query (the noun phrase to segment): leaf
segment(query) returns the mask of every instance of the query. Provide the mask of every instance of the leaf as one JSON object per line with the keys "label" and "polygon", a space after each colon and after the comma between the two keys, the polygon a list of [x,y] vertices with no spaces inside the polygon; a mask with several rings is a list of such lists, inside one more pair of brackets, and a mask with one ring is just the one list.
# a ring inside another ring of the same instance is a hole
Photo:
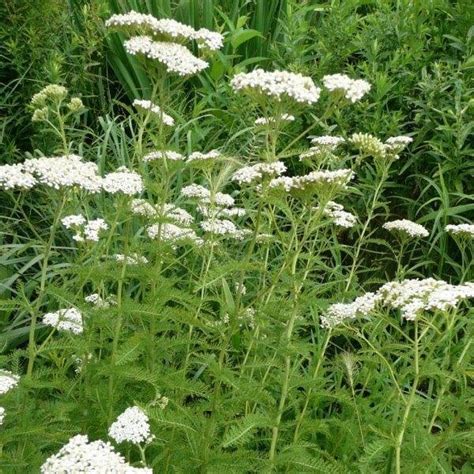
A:
{"label": "leaf", "polygon": [[259,31],[251,29],[247,29],[245,30],[241,30],[237,31],[232,35],[231,42],[233,48],[236,49],[241,45],[246,42],[252,39],[253,38],[258,37],[263,38],[263,37]]}

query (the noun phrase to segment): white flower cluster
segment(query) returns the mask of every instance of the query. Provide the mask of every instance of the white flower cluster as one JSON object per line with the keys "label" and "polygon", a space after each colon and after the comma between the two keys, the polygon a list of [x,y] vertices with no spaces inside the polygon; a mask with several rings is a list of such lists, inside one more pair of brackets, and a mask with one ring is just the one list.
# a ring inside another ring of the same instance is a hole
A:
{"label": "white flower cluster", "polygon": [[103,181],[103,189],[111,194],[122,193],[130,196],[142,192],[144,188],[141,176],[137,173],[126,168],[127,167],[122,166],[115,171],[104,176]]}
{"label": "white flower cluster", "polygon": [[212,194],[208,189],[203,186],[195,184],[192,184],[182,188],[181,193],[184,197],[188,198],[192,198],[196,199],[202,203],[207,204],[215,205],[223,207],[231,207],[234,205],[235,201],[233,197],[227,194],[219,192]]}
{"label": "white flower cluster", "polygon": [[105,309],[109,308],[109,307],[117,304],[117,299],[113,296],[109,296],[105,299],[101,297],[98,293],[94,293],[89,295],[84,298],[85,302],[89,303],[93,305],[97,308]]}
{"label": "white flower cluster", "polygon": [[279,71],[269,72],[261,69],[257,69],[249,73],[241,73],[234,76],[230,84],[234,91],[252,92],[268,96],[280,101],[284,98],[288,98],[297,102],[309,105],[316,103],[320,95],[320,89],[316,86],[311,78],[300,74],[293,73],[286,71]]}
{"label": "white flower cluster", "polygon": [[148,468],[136,468],[129,465],[121,455],[115,452],[110,443],[99,440],[89,442],[88,436],[82,435],[76,435],[69,440],[68,443],[61,448],[58,453],[51,456],[46,461],[41,467],[41,474],[103,474],[107,473],[120,474],[152,474],[152,469]]}
{"label": "white flower cluster", "polygon": [[351,303],[339,303],[331,305],[321,319],[321,326],[326,327],[333,327],[347,320],[351,320],[361,316],[366,316],[375,311],[377,307],[400,310],[402,317],[408,320],[414,320],[424,312],[433,312],[438,311],[445,312],[456,307],[463,299],[474,298],[474,283],[468,283],[461,285],[452,285],[444,281],[430,278],[422,280],[414,279],[408,279],[401,282],[390,282],[385,284],[374,293],[369,293],[357,298]]}
{"label": "white flower cluster", "polygon": [[177,43],[167,42],[162,42],[154,41],[150,36],[135,36],[124,42],[125,50],[132,55],[144,55],[146,58],[156,60],[163,64],[169,73],[175,73],[181,76],[186,76],[198,73],[209,66],[207,62],[194,56],[186,47]]}
{"label": "white flower cluster", "polygon": [[97,242],[99,239],[99,233],[103,230],[108,230],[108,224],[101,218],[93,220],[87,222],[83,215],[79,214],[80,215],[73,215],[65,216],[61,221],[66,229],[75,228],[76,233],[72,238],[80,243],[86,241],[91,242]]}
{"label": "white flower cluster", "polygon": [[280,122],[290,122],[295,121],[295,117],[293,115],[287,114],[285,113],[278,117],[271,117],[267,118],[263,117],[260,117],[255,120],[255,125],[265,125],[274,124]]}
{"label": "white flower cluster", "polygon": [[413,141],[413,138],[412,138],[408,136],[394,136],[396,137],[392,137],[388,138],[385,142],[385,145],[386,149],[392,153],[397,154],[401,152],[404,148]]}
{"label": "white flower cluster", "polygon": [[173,19],[158,19],[151,15],[139,13],[132,10],[125,14],[115,14],[105,22],[105,27],[125,28],[125,29],[133,27],[139,28],[155,35],[162,35],[179,40],[196,40],[199,48],[205,48],[213,51],[221,49],[223,45],[223,36],[219,33],[202,28],[197,31],[190,26],[179,22]]}
{"label": "white flower cluster", "polygon": [[119,415],[115,422],[109,427],[108,435],[118,443],[121,443],[126,441],[134,444],[147,443],[154,439],[150,432],[149,418],[139,407],[134,406],[126,409],[123,413]]}
{"label": "white flower cluster", "polygon": [[314,146],[310,147],[310,149],[304,152],[299,155],[299,159],[303,160],[308,158],[317,157],[333,151],[341,144],[345,142],[344,138],[337,136],[320,136],[318,137],[313,137],[311,141]]}
{"label": "white flower cluster", "polygon": [[181,154],[177,152],[170,150],[164,150],[162,151],[154,151],[147,154],[143,157],[143,162],[148,162],[156,160],[164,159],[172,161],[179,161],[184,160],[184,156]]}
{"label": "white flower cluster", "polygon": [[193,216],[185,210],[173,204],[165,203],[163,207],[163,218],[168,219],[176,223],[187,226],[193,224],[194,220]]}
{"label": "white flower cluster", "polygon": [[173,117],[163,112],[161,108],[157,105],[148,100],[134,99],[133,104],[137,110],[144,112],[150,112],[158,117],[164,124],[169,126],[173,126],[175,122],[174,121]]}
{"label": "white flower cluster", "polygon": [[15,164],[11,165],[4,165],[0,166],[0,189],[8,190],[16,188],[25,189],[30,189],[36,184],[36,180],[32,174],[24,170],[24,166],[21,164]]}
{"label": "white flower cluster", "polygon": [[188,163],[194,161],[202,161],[213,160],[218,158],[222,156],[222,154],[217,150],[212,150],[206,153],[198,152],[194,152],[189,155],[187,161]]}
{"label": "white flower cluster", "polygon": [[322,80],[324,85],[330,92],[341,91],[346,99],[353,103],[361,99],[371,89],[371,85],[367,81],[359,79],[360,80],[354,80],[343,74],[325,75]]}
{"label": "white flower cluster", "polygon": [[183,228],[171,223],[164,223],[159,225],[157,224],[150,226],[146,229],[148,236],[152,239],[160,238],[162,240],[171,243],[174,248],[178,244],[189,242],[197,244],[202,244],[203,241],[197,236],[193,229],[187,227]]}
{"label": "white flower cluster", "polygon": [[249,184],[257,180],[262,180],[266,176],[272,177],[279,176],[286,171],[286,167],[284,163],[280,161],[277,161],[272,163],[259,163],[251,166],[247,166],[240,169],[233,174],[231,180],[236,182],[240,184]]}
{"label": "white flower cluster", "polygon": [[155,207],[144,199],[133,199],[130,204],[131,208],[131,212],[135,215],[146,217],[154,217],[157,215],[157,211]]}
{"label": "white flower cluster", "polygon": [[200,225],[204,232],[225,237],[234,238],[238,240],[242,240],[252,232],[247,229],[238,229],[234,223],[229,220],[225,219],[210,219],[201,222]]}
{"label": "white flower cluster", "polygon": [[[323,214],[327,216],[332,219],[335,225],[340,227],[347,228],[351,228],[356,224],[357,220],[356,216],[346,211],[344,211],[344,207],[341,205],[330,200],[326,205],[324,209]],[[319,210],[319,207],[315,208]]]}
{"label": "white flower cluster", "polygon": [[332,188],[339,188],[344,189],[350,180],[353,178],[354,174],[351,169],[342,169],[333,171],[329,170],[315,171],[303,176],[287,177],[281,177],[272,179],[269,184],[269,189],[275,189],[282,188],[288,192],[295,190],[304,190],[310,188],[319,188],[323,189]]}
{"label": "white flower cluster", "polygon": [[22,165],[24,172],[29,173],[35,177],[38,184],[42,184],[55,189],[59,189],[65,187],[76,187],[94,193],[99,192],[102,187],[102,179],[98,174],[98,166],[94,163],[82,161],[82,157],[75,155],[66,155],[64,156],[35,158],[26,160]]}
{"label": "white flower cluster", "polygon": [[120,263],[124,262],[128,265],[132,265],[147,264],[149,260],[145,257],[137,254],[137,253],[133,253],[130,255],[116,254],[112,256],[113,259]]}
{"label": "white flower cluster", "polygon": [[406,219],[399,220],[395,220],[390,222],[385,223],[382,227],[387,230],[391,232],[398,232],[405,236],[416,238],[420,238],[427,237],[429,234],[428,230],[423,226]]}
{"label": "white flower cluster", "polygon": [[71,308],[69,309],[65,309],[59,310],[55,312],[46,313],[43,317],[43,323],[48,326],[51,326],[55,328],[59,331],[63,331],[70,332],[74,334],[81,334],[83,330],[82,314],[75,308]]}
{"label": "white flower cluster", "polygon": [[238,207],[224,208],[218,208],[214,209],[202,204],[197,206],[200,213],[204,216],[208,218],[225,218],[238,217],[242,217],[246,215],[246,209]]}
{"label": "white flower cluster", "polygon": [[474,225],[472,224],[464,224],[452,225],[453,224],[445,226],[445,231],[452,235],[454,235],[466,238],[474,238]]}
{"label": "white flower cluster", "polygon": [[0,369],[0,395],[4,394],[17,386],[19,382],[20,377],[7,370]]}

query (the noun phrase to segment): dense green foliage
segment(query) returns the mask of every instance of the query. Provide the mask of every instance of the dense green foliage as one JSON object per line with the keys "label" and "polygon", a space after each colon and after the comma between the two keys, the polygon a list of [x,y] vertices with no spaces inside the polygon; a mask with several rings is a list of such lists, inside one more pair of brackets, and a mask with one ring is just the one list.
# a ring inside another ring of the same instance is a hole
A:
{"label": "dense green foliage", "polygon": [[[474,280],[473,241],[454,238],[444,230],[447,224],[471,223],[473,215],[473,8],[470,1],[256,0],[90,0],[43,0],[32,8],[28,0],[7,0],[0,5],[0,102],[1,164],[22,162],[27,157],[78,154],[97,164],[101,175],[123,166],[141,173],[146,187],[141,197],[153,204],[175,203],[200,220],[199,207],[180,193],[184,186],[198,182],[215,192],[229,192],[248,215],[234,220],[251,231],[243,241],[206,236],[204,244],[174,247],[164,240],[147,238],[147,220],[131,213],[129,196],[38,187],[26,192],[0,191],[0,367],[21,375],[19,386],[0,399],[7,413],[0,432],[1,472],[37,472],[44,461],[78,432],[105,441],[108,427],[125,408],[136,404],[147,412],[155,439],[146,449],[146,463],[156,472],[348,472],[469,472],[473,471],[472,396],[472,308],[463,302],[458,309],[426,313],[414,322],[401,318],[399,312],[379,308],[373,315],[329,329],[319,325],[331,303],[346,302],[391,280],[434,277],[457,285]],[[353,168],[357,179],[346,189],[308,195],[267,194],[231,182],[231,175],[245,164],[282,159],[293,176],[326,166],[304,164],[297,156],[308,148],[308,136],[341,135],[348,139],[356,131],[381,138],[408,134],[414,141],[388,165],[348,145],[332,168]],[[112,14],[132,9],[225,33],[225,47],[209,58],[210,68],[188,80],[176,79],[127,54],[121,44],[126,35],[107,31],[103,22]],[[233,92],[228,82],[235,74],[258,67],[304,73],[319,86],[324,75],[338,73],[367,80],[373,88],[356,104],[340,103],[324,92],[316,106],[295,109],[296,120],[283,127],[254,127],[257,115],[276,112],[269,103],[259,104]],[[32,121],[31,97],[47,84],[62,84],[86,105],[76,113],[60,103],[50,124]],[[227,157],[207,169],[175,163],[143,162],[143,154],[166,147],[187,154],[218,149]],[[97,244],[77,244],[59,219],[80,212],[89,219],[104,218],[109,226]],[[52,330],[41,322],[45,313],[74,306],[84,314],[84,334],[75,335]],[[400,242],[381,227],[385,221],[408,218],[428,228],[429,238]],[[329,224],[317,207],[336,197],[358,220],[356,227],[342,231]],[[131,104],[134,99],[152,99],[174,118],[175,126],[168,129],[135,111]],[[99,309],[83,301],[91,293],[115,297],[118,303]],[[147,265],[128,265],[112,260],[112,254],[147,255]],[[133,465],[140,466],[140,450],[126,442],[117,448]],[[159,405],[162,395],[170,400],[165,408]],[[269,241],[258,239],[260,233],[273,235]]]}

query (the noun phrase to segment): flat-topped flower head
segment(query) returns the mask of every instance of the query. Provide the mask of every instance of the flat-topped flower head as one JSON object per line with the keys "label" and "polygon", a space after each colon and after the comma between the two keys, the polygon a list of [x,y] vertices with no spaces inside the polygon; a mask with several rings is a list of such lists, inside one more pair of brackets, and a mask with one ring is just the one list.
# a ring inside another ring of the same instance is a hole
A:
{"label": "flat-topped flower head", "polygon": [[83,330],[82,314],[75,308],[71,308],[69,309],[62,309],[55,312],[46,313],[43,317],[43,324],[54,327],[59,331],[66,332],[70,332],[74,334],[81,334]]}
{"label": "flat-topped flower head", "polygon": [[212,150],[206,153],[198,152],[194,152],[189,155],[186,163],[197,168],[206,169],[212,168],[216,164],[223,161],[224,155],[220,151],[216,150]]}
{"label": "flat-topped flower head", "polygon": [[228,238],[233,238],[238,240],[242,240],[252,232],[246,229],[239,229],[234,223],[227,219],[212,218],[201,222],[200,225],[204,232]]}
{"label": "flat-topped flower head", "polygon": [[131,196],[142,192],[144,188],[141,176],[137,173],[126,168],[127,167],[122,166],[115,171],[104,176],[102,186],[105,191],[112,194],[120,193]]}
{"label": "flat-topped flower head", "polygon": [[102,179],[98,173],[98,166],[94,163],[88,162],[84,162],[80,156],[74,155],[66,155],[63,156],[35,158],[26,160],[23,164],[23,171],[34,176],[37,183],[51,188],[58,189],[74,187],[93,193],[99,192],[102,188]]}
{"label": "flat-topped flower head", "polygon": [[387,230],[391,232],[396,232],[402,236],[414,238],[420,238],[427,237],[429,234],[428,230],[423,226],[406,219],[399,220],[395,220],[390,222],[385,223],[382,227]]}
{"label": "flat-topped flower head", "polygon": [[388,152],[395,154],[397,154],[404,150],[412,141],[413,143],[413,138],[406,136],[396,136],[388,138],[385,142],[385,147]]}
{"label": "flat-topped flower head", "polygon": [[131,265],[133,266],[138,265],[145,264],[149,263],[147,258],[136,253],[133,253],[129,255],[117,254],[113,255],[112,258],[116,261],[120,263],[126,263],[127,265]]}
{"label": "flat-topped flower head", "polygon": [[111,444],[100,440],[90,442],[87,436],[83,435],[76,435],[69,440],[67,444],[62,447],[59,452],[49,457],[41,467],[41,474],[56,474],[60,473],[89,474],[109,473],[124,474],[152,474],[152,469],[148,468],[138,468],[130,466],[121,455],[115,452]]}
{"label": "flat-topped flower head", "polygon": [[451,225],[453,224],[445,226],[445,230],[446,232],[454,236],[458,236],[467,239],[473,239],[474,237],[474,224],[465,224]]}
{"label": "flat-topped flower head", "polygon": [[284,163],[280,161],[277,161],[272,163],[260,163],[250,166],[246,166],[240,169],[233,174],[231,179],[241,185],[244,184],[250,184],[256,181],[262,181],[265,177],[270,178],[279,176],[285,172],[287,168]]}
{"label": "flat-topped flower head", "polygon": [[220,50],[223,46],[223,35],[219,33],[203,28],[196,30],[190,26],[179,22],[173,19],[158,19],[152,15],[139,13],[132,10],[129,13],[112,15],[105,23],[106,27],[112,28],[123,31],[135,33],[136,32],[150,34],[155,38],[160,38],[165,40],[182,41],[196,41],[199,49],[206,49],[212,51]]}
{"label": "flat-topped flower head", "polygon": [[19,382],[20,378],[18,375],[14,374],[10,371],[2,369],[0,369],[0,396],[6,393],[17,386]]}
{"label": "flat-topped flower head", "polygon": [[371,90],[371,86],[367,81],[359,79],[358,80],[354,80],[343,74],[325,75],[322,80],[325,88],[330,92],[341,93],[348,100],[353,103],[359,100]]}
{"label": "flat-topped flower head", "polygon": [[0,189],[7,190],[11,190],[15,189],[26,190],[31,189],[37,182],[33,174],[25,170],[23,164],[19,164],[7,165],[9,164],[0,166]]}
{"label": "flat-topped flower head", "polygon": [[474,283],[468,283],[460,285],[453,285],[441,280],[436,280],[432,278],[422,280],[416,279],[409,279],[398,282],[390,282],[385,284],[374,293],[366,293],[350,303],[337,303],[330,306],[321,320],[321,326],[326,327],[333,327],[345,321],[352,320],[361,316],[367,316],[374,312],[377,308],[391,310],[399,310],[402,317],[409,321],[413,321],[425,313],[429,312],[433,313],[438,311],[445,312],[455,308],[465,299],[474,298]]}
{"label": "flat-topped flower head", "polygon": [[340,145],[345,142],[344,138],[337,136],[320,136],[318,137],[312,137],[311,143],[314,145],[306,151],[300,154],[299,157],[300,161],[313,158],[318,158],[330,155]]}
{"label": "flat-topped flower head", "polygon": [[147,235],[152,239],[159,239],[162,241],[170,243],[174,248],[175,246],[189,243],[196,244],[202,244],[202,240],[197,235],[194,230],[188,227],[181,227],[172,223],[164,223],[162,224],[155,224],[146,228]]}
{"label": "flat-topped flower head", "polygon": [[201,185],[192,184],[182,188],[181,193],[184,197],[195,199],[200,203],[214,205],[222,207],[231,207],[234,205],[235,201],[233,197],[227,194],[221,192],[211,193],[208,189]]}
{"label": "flat-topped flower head", "polygon": [[143,162],[149,162],[157,160],[181,161],[183,161],[185,157],[181,154],[175,151],[171,150],[157,150],[159,151],[154,151],[146,154],[143,158]]}
{"label": "flat-topped flower head", "polygon": [[130,204],[131,208],[131,212],[135,215],[146,217],[150,217],[148,218],[155,217],[158,213],[156,207],[151,204],[143,199],[133,199]]}
{"label": "flat-topped flower head", "polygon": [[78,215],[73,215],[65,216],[61,221],[64,226],[68,229],[73,229],[77,232],[73,237],[73,239],[79,242],[97,242],[99,239],[99,233],[108,229],[108,224],[104,220],[100,218],[88,221],[80,214]]}
{"label": "flat-topped flower head", "polygon": [[168,73],[176,74],[179,76],[187,76],[196,74],[208,67],[208,62],[196,57],[184,46],[180,44],[171,42],[155,41],[150,36],[135,36],[124,42],[124,46],[127,53],[136,56],[142,56],[148,59],[157,61],[162,64]]}
{"label": "flat-topped flower head", "polygon": [[295,121],[295,119],[294,115],[286,114],[286,113],[276,117],[270,117],[266,118],[264,117],[260,117],[255,120],[255,125],[271,125],[284,122],[291,122]]}
{"label": "flat-topped flower head", "polygon": [[105,298],[104,298],[97,293],[92,293],[84,298],[84,301],[91,304],[97,308],[102,309],[106,309],[110,307],[110,306],[114,306],[117,305],[117,300],[115,296],[109,296]]}
{"label": "flat-topped flower head", "polygon": [[118,443],[129,442],[137,445],[150,442],[153,438],[150,432],[149,418],[139,407],[134,406],[126,409],[116,420],[110,427],[108,433],[110,437]]}
{"label": "flat-topped flower head", "polygon": [[231,81],[231,86],[235,92],[243,92],[253,94],[258,94],[269,97],[279,102],[285,99],[298,104],[312,105],[318,101],[320,94],[320,89],[316,86],[311,78],[300,74],[293,73],[286,71],[277,71],[271,72],[257,69],[249,73],[242,73],[235,75]]}
{"label": "flat-topped flower head", "polygon": [[150,113],[155,116],[165,124],[165,125],[172,126],[174,125],[174,119],[170,116],[163,112],[161,108],[157,105],[148,100],[142,100],[136,99],[132,102],[134,106],[138,111],[146,113]]}
{"label": "flat-topped flower head", "polygon": [[54,84],[50,84],[45,87],[39,92],[34,95],[31,100],[31,105],[36,109],[44,107],[47,103],[52,102],[57,102],[61,101],[67,97],[68,91],[64,86]]}
{"label": "flat-topped flower head", "polygon": [[324,170],[314,171],[304,176],[286,177],[280,177],[272,179],[269,183],[269,188],[277,190],[279,189],[288,192],[292,192],[298,195],[309,193],[314,193],[325,199],[329,199],[338,192],[347,188],[347,185],[355,174],[349,169],[341,169],[339,170]]}
{"label": "flat-topped flower head", "polygon": [[[356,216],[344,210],[343,206],[333,201],[329,201],[324,208],[323,214],[331,219],[336,226],[346,228],[352,228],[356,224],[357,220]],[[320,209],[319,205],[316,210]]]}

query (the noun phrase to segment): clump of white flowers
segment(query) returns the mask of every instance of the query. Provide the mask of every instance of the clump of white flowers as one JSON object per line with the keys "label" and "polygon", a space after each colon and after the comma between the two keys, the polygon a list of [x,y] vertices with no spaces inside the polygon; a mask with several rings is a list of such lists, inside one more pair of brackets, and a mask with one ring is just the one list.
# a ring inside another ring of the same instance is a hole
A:
{"label": "clump of white flowers", "polygon": [[149,418],[139,407],[135,406],[126,409],[123,413],[119,415],[115,422],[109,427],[108,435],[118,443],[121,443],[126,441],[134,444],[147,443],[153,439],[150,430]]}
{"label": "clump of white flowers", "polygon": [[148,468],[138,468],[130,466],[121,455],[115,452],[111,444],[100,440],[90,442],[86,435],[76,435],[69,440],[68,443],[61,448],[58,453],[51,456],[46,461],[41,467],[41,474],[48,474],[69,473],[80,474],[103,473],[126,474],[152,474],[152,469]]}
{"label": "clump of white flowers", "polygon": [[462,224],[454,225],[450,224],[445,227],[445,231],[452,235],[467,238],[474,238],[474,225],[472,224]]}
{"label": "clump of white flowers", "polygon": [[256,69],[249,73],[242,73],[235,75],[231,81],[231,86],[235,92],[240,92],[255,93],[270,97],[278,101],[285,99],[289,99],[298,103],[309,105],[316,103],[320,95],[320,89],[316,86],[311,78],[300,74],[293,73],[286,71],[275,71],[271,72],[260,69]]}
{"label": "clump of white flowers", "polygon": [[142,177],[136,172],[129,170],[126,167],[122,166],[115,171],[104,176],[103,181],[103,189],[111,194],[122,193],[129,196],[143,192],[144,187]]}
{"label": "clump of white flowers", "polygon": [[143,162],[148,162],[158,160],[162,160],[164,159],[172,161],[179,161],[184,160],[184,156],[181,154],[172,150],[160,150],[158,151],[154,151],[147,154],[143,157]]}
{"label": "clump of white flowers", "polygon": [[214,160],[222,156],[222,154],[217,150],[212,150],[206,153],[199,152],[195,152],[191,153],[188,157],[187,162],[199,161],[203,161]]}
{"label": "clump of white flowers", "polygon": [[145,230],[151,239],[155,239],[159,238],[164,241],[171,243],[174,248],[177,244],[190,243],[201,244],[202,240],[196,234],[193,229],[186,227],[180,227],[171,223],[164,223],[159,225],[157,224],[150,226]]}
{"label": "clump of white flowers", "polygon": [[91,162],[84,162],[80,156],[74,155],[66,155],[64,156],[35,158],[26,160],[23,164],[23,171],[34,175],[38,184],[42,184],[55,189],[71,187],[76,187],[92,193],[96,193],[100,191],[102,187],[102,179],[98,174],[98,168],[96,164]]}
{"label": "clump of white flowers", "polygon": [[279,176],[285,172],[287,168],[284,163],[280,161],[269,163],[258,163],[254,165],[250,166],[246,166],[240,169],[233,174],[231,179],[241,185],[244,184],[249,184],[257,180],[261,180],[265,177],[272,177]]}
{"label": "clump of white flowers", "polygon": [[311,143],[314,145],[306,151],[300,154],[299,157],[300,160],[304,160],[308,158],[318,157],[325,154],[333,152],[338,146],[345,142],[345,140],[343,137],[335,136],[321,136],[317,137],[312,137]]}
{"label": "clump of white flowers", "polygon": [[407,136],[394,136],[396,137],[392,137],[388,138],[385,142],[385,145],[386,149],[390,151],[395,154],[401,153],[400,152],[404,149],[405,149],[407,145],[411,143],[413,140],[411,137]]}
{"label": "clump of white flowers", "polygon": [[139,111],[147,113],[151,113],[159,118],[164,124],[169,126],[173,126],[175,122],[174,121],[173,117],[163,112],[161,108],[157,105],[148,100],[134,99],[133,104],[137,109]]}
{"label": "clump of white flowers", "polygon": [[67,229],[73,228],[77,233],[72,238],[78,242],[98,242],[100,232],[108,229],[108,225],[103,219],[99,218],[88,222],[83,215],[79,214],[80,215],[73,215],[65,216],[61,221],[65,228]]}
{"label": "clump of white flowers", "polygon": [[32,188],[37,182],[33,175],[29,172],[25,170],[23,164],[15,164],[11,165],[4,165],[0,166],[0,189],[9,190],[13,189],[18,188],[25,190]]}
{"label": "clump of white flowers", "polygon": [[353,178],[354,174],[351,169],[341,169],[339,170],[324,170],[314,171],[306,175],[291,177],[281,177],[272,179],[269,184],[269,189],[283,189],[288,192],[294,191],[313,190],[321,194],[326,193],[331,193],[337,190],[344,189],[346,188],[349,181]]}
{"label": "clump of white flowers", "polygon": [[123,14],[115,14],[105,22],[105,26],[123,30],[138,29],[159,37],[169,37],[166,39],[181,40],[195,40],[201,50],[203,48],[213,51],[221,49],[223,45],[223,37],[220,33],[211,31],[204,28],[196,30],[190,26],[179,22],[173,19],[158,19],[152,15],[140,13],[133,11]]}
{"label": "clump of white flowers", "polygon": [[361,79],[355,80],[352,79],[346,75],[342,74],[325,75],[322,80],[325,88],[332,92],[341,92],[347,100],[353,103],[359,100],[370,91],[371,85],[366,81]]}
{"label": "clump of white flowers", "polygon": [[228,194],[220,192],[213,193],[203,186],[195,184],[192,184],[182,188],[181,193],[184,197],[188,198],[192,198],[197,200],[201,203],[215,205],[223,207],[232,207],[235,202],[234,198]]}
{"label": "clump of white flowers", "polygon": [[382,227],[387,230],[391,232],[396,232],[404,236],[415,238],[420,238],[427,237],[429,234],[428,230],[423,226],[406,219],[399,220],[395,220],[390,222],[385,223]]}
{"label": "clump of white flowers", "polygon": [[116,254],[112,256],[113,259],[120,263],[125,263],[128,265],[134,265],[145,264],[149,263],[147,258],[136,253],[132,253],[131,255]]}
{"label": "clump of white flowers", "polygon": [[89,303],[93,305],[97,308],[106,309],[113,305],[117,305],[117,299],[113,296],[109,296],[105,299],[101,297],[98,293],[92,293],[84,298],[85,302]]}
{"label": "clump of white flowers", "polygon": [[62,309],[55,312],[46,313],[43,317],[43,323],[48,326],[52,326],[53,327],[60,331],[70,332],[74,334],[81,334],[83,330],[82,314],[75,308],[71,308],[69,309]]}
{"label": "clump of white flowers", "polygon": [[[354,226],[357,222],[357,218],[352,214],[344,210],[343,206],[333,201],[329,201],[324,208],[323,214],[330,218],[334,223],[337,226],[345,228],[350,228]],[[315,209],[319,210],[319,206]]]}
{"label": "clump of white flowers", "polygon": [[12,373],[11,371],[0,369],[0,395],[4,394],[17,386],[19,382],[20,378],[18,375]]}
{"label": "clump of white flowers", "polygon": [[180,76],[187,76],[196,74],[208,67],[208,62],[196,57],[184,46],[180,44],[171,42],[155,41],[150,36],[135,36],[124,42],[125,50],[132,55],[142,55],[147,58],[160,62],[165,68],[168,73],[174,73]]}
{"label": "clump of white flowers", "polygon": [[214,219],[205,220],[200,223],[200,225],[204,232],[212,234],[229,238],[234,238],[238,240],[241,240],[251,233],[251,231],[247,229],[238,229],[234,223],[227,219],[222,219],[212,218]]}
{"label": "clump of white flowers", "polygon": [[389,282],[382,286],[374,293],[367,293],[357,298],[351,303],[339,303],[331,305],[321,319],[321,326],[326,327],[333,327],[345,321],[354,319],[361,316],[367,316],[375,311],[378,307],[388,309],[395,309],[400,310],[402,317],[410,321],[414,320],[425,312],[447,311],[456,308],[461,301],[470,298],[474,298],[474,283],[468,283],[460,285],[453,285],[441,280],[436,280],[432,278],[422,280],[416,279],[409,279],[398,282]]}
{"label": "clump of white flowers", "polygon": [[154,206],[144,199],[133,199],[130,204],[132,214],[146,217],[150,217],[148,218],[154,217],[158,214],[157,210]]}
{"label": "clump of white flowers", "polygon": [[260,117],[255,120],[255,125],[265,125],[274,124],[280,122],[290,122],[295,121],[295,117],[293,115],[287,114],[286,113],[276,117],[270,117],[266,118],[264,117]]}

